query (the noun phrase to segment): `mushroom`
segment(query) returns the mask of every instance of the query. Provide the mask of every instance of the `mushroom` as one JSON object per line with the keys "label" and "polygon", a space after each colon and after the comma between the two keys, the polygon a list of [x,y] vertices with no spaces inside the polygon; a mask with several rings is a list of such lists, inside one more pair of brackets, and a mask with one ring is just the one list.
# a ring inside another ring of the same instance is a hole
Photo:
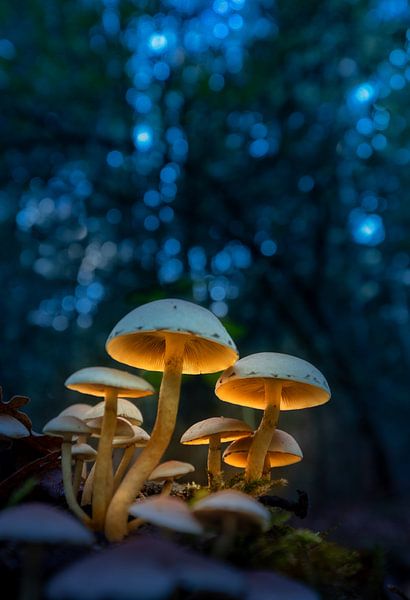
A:
{"label": "mushroom", "polygon": [[189,428],[181,437],[180,443],[187,445],[198,445],[207,444],[209,445],[207,466],[209,487],[217,486],[221,476],[221,443],[232,441],[252,433],[252,428],[243,421],[234,418],[216,417],[212,417],[196,423]]}
{"label": "mushroom", "polygon": [[[270,469],[274,467],[287,466],[301,461],[303,457],[302,451],[294,438],[286,432],[276,429],[267,452],[264,468],[264,474],[270,475]],[[225,450],[223,454],[223,458],[224,462],[232,466],[242,468],[246,468],[248,461],[248,455],[253,439],[252,435],[237,440],[231,443]]]}
{"label": "mushroom", "polygon": [[161,496],[152,496],[142,501],[136,502],[129,507],[129,514],[142,520],[147,521],[159,527],[183,533],[187,533],[197,535],[202,533],[202,526],[192,514],[184,501],[175,497],[165,497]]}
{"label": "mushroom", "polygon": [[143,379],[132,374],[115,369],[103,367],[89,367],[77,371],[66,380],[65,385],[70,389],[95,396],[104,397],[105,404],[104,417],[96,462],[92,504],[93,523],[96,529],[103,529],[106,510],[113,491],[112,456],[111,443],[114,435],[117,412],[117,396],[133,398],[154,394],[154,390],[150,384]]}
{"label": "mushroom", "polygon": [[[50,600],[105,600],[109,599],[122,600],[165,600],[171,597],[177,585],[177,575],[172,568],[167,566],[158,554],[159,541],[145,537],[141,539],[130,540],[126,543],[110,547],[79,561],[75,562],[56,574],[48,583],[46,589],[46,597]],[[175,544],[171,547],[179,549]]]}
{"label": "mushroom", "polygon": [[6,439],[4,440],[15,439],[19,439],[31,436],[30,435],[30,432],[24,424],[16,418],[10,415],[6,414],[0,414],[0,439]]}
{"label": "mushroom", "polygon": [[[133,403],[126,399],[122,398],[118,398],[117,405],[117,417],[122,417],[128,420],[131,424],[139,426],[143,423],[143,417],[140,411]],[[105,402],[100,402],[89,410],[84,416],[85,420],[104,416]]]}
{"label": "mushroom", "polygon": [[[111,445],[115,449],[124,449],[123,455],[115,473],[113,481],[113,490],[117,488],[134,454],[135,448],[145,446],[150,438],[149,434],[141,428],[131,424],[127,419],[117,416],[115,435]],[[84,487],[81,502],[82,506],[90,504],[92,499],[92,491],[95,473],[95,464],[88,475]],[[103,417],[97,417],[86,421],[87,425],[91,428],[93,437],[94,436],[99,438],[103,421]]]}
{"label": "mushroom", "polygon": [[120,540],[126,535],[128,507],[141,489],[147,478],[160,461],[170,441],[175,425],[178,408],[181,379],[182,373],[194,374],[215,372],[224,369],[235,361],[238,355],[234,343],[218,319],[209,311],[204,308],[182,300],[167,299],[155,301],[137,308],[123,318],[114,328],[107,341],[106,348],[109,355],[120,362],[150,370],[163,371],[163,375],[159,397],[157,416],[150,440],[129,471],[115,494],[107,512],[106,527],[106,535],[110,541]]}
{"label": "mushroom", "polygon": [[82,510],[78,503],[73,488],[71,467],[72,459],[72,440],[75,435],[88,434],[90,430],[85,423],[76,417],[70,416],[60,416],[49,421],[43,428],[43,432],[49,435],[63,438],[61,449],[62,455],[61,461],[62,465],[62,472],[65,495],[68,506],[77,517],[87,524],[91,523],[89,516]]}
{"label": "mushroom", "polygon": [[226,370],[217,381],[215,389],[216,395],[222,400],[236,404],[264,409],[264,414],[259,427],[255,433],[249,453],[245,477],[247,481],[257,480],[261,478],[266,454],[278,421],[280,410],[293,410],[325,404],[330,398],[330,390],[327,382],[323,375],[313,365],[299,358],[284,354],[266,352],[254,354],[241,359],[234,365]]}
{"label": "mushroom", "polygon": [[[92,545],[94,536],[75,519],[65,512],[49,505],[34,502],[4,509],[0,513],[0,540],[16,543],[22,546],[22,552],[23,556],[19,595],[20,600],[37,600],[40,596],[41,558],[42,546],[54,544]],[[10,597],[10,589],[5,596]]]}
{"label": "mushroom", "polygon": [[165,481],[161,493],[162,496],[168,496],[171,492],[174,480],[195,471],[194,466],[189,463],[174,460],[170,460],[159,465],[152,472],[148,479],[150,481]]}
{"label": "mushroom", "polygon": [[73,480],[73,489],[75,496],[77,496],[81,481],[83,472],[84,463],[89,462],[94,462],[96,458],[97,454],[94,448],[87,444],[83,442],[77,442],[72,448],[72,457],[74,458],[75,462]]}
{"label": "mushroom", "polygon": [[267,509],[254,499],[244,493],[234,490],[223,490],[209,495],[195,503],[193,507],[193,513],[202,524],[218,529],[221,533],[218,537],[214,549],[214,553],[219,556],[224,556],[232,544],[234,537],[238,532],[243,533],[249,530],[259,529],[263,531],[268,529],[270,521],[270,514]]}

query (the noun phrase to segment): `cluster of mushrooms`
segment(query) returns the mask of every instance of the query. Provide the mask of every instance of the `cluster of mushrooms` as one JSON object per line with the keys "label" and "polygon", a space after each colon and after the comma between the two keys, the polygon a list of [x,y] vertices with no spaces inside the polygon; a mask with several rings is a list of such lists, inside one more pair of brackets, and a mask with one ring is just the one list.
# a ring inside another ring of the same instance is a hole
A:
{"label": "cluster of mushrooms", "polygon": [[[44,426],[44,433],[62,437],[62,471],[67,504],[76,516],[94,531],[104,531],[108,541],[119,541],[145,521],[193,534],[200,533],[207,524],[221,518],[227,532],[236,520],[267,528],[270,514],[262,505],[246,494],[232,489],[217,490],[223,486],[221,444],[231,442],[222,455],[227,464],[245,469],[245,482],[255,482],[270,476],[271,468],[296,463],[302,459],[302,451],[294,438],[287,433],[276,429],[280,411],[311,407],[327,402],[330,397],[329,387],[323,375],[310,363],[292,356],[270,352],[253,354],[239,360],[235,344],[217,317],[205,308],[183,300],[166,299],[148,303],[133,310],[118,322],[108,338],[106,348],[109,355],[120,363],[151,371],[163,371],[156,419],[151,435],[141,428],[143,419],[140,411],[129,399],[155,394],[153,387],[141,377],[112,368],[92,367],[79,370],[66,380],[66,386],[81,393],[103,398],[96,406],[81,403],[70,406]],[[208,444],[208,482],[211,493],[198,501],[190,508],[180,499],[170,495],[174,479],[193,472],[194,466],[178,461],[160,462],[173,436],[177,417],[182,374],[212,373],[224,371],[216,383],[215,394],[223,401],[263,410],[263,416],[257,431],[239,419],[220,417],[208,418],[190,427],[181,438],[181,444]],[[142,488],[147,481],[164,482],[160,494],[140,499]],[[90,438],[98,438],[97,450],[90,444]],[[81,499],[78,493],[83,482]]]}

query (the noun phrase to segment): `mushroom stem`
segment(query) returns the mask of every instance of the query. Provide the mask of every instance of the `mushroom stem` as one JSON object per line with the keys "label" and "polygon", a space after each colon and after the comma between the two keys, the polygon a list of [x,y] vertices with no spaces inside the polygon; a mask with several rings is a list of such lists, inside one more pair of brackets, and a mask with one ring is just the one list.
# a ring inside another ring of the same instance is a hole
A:
{"label": "mushroom stem", "polygon": [[221,475],[221,434],[215,434],[209,437],[208,462],[207,461],[208,478],[208,484],[210,488],[219,487],[219,483]]}
{"label": "mushroom stem", "polygon": [[263,474],[262,474],[264,479],[271,479],[271,466],[270,462],[269,453],[267,453],[265,457],[263,469]]}
{"label": "mushroom stem", "polygon": [[29,543],[23,548],[22,557],[22,569],[18,600],[39,600],[41,593],[41,581],[42,569],[43,547],[39,544]]}
{"label": "mushroom stem", "polygon": [[109,541],[120,541],[127,534],[127,527],[128,509],[152,471],[159,463],[170,442],[175,426],[178,410],[185,341],[183,335],[167,335],[165,351],[164,369],[159,396],[157,416],[150,440],[129,470],[114,496],[107,511],[105,532]]}
{"label": "mushroom stem", "polygon": [[140,518],[136,518],[134,519],[128,523],[128,533],[135,531],[141,527],[144,523],[143,519]]}
{"label": "mushroom stem", "polygon": [[98,446],[94,478],[92,501],[92,511],[93,525],[96,530],[103,530],[104,526],[105,516],[108,504],[111,499],[113,491],[112,450],[112,443],[116,429],[117,413],[117,391],[113,389],[107,389],[105,396],[105,403],[101,434]]}
{"label": "mushroom stem", "polygon": [[113,488],[115,492],[120,484],[127,469],[134,455],[135,449],[135,445],[132,445],[125,448],[119,464],[115,473],[114,478]]}
{"label": "mushroom stem", "polygon": [[83,471],[84,461],[83,459],[77,458],[75,461],[74,471],[73,478],[73,491],[76,498],[80,487]]}
{"label": "mushroom stem", "polygon": [[81,506],[87,505],[91,504],[92,498],[92,491],[95,472],[95,463],[94,463],[86,479],[83,489],[81,500]]}
{"label": "mushroom stem", "polygon": [[161,496],[169,496],[171,493],[173,485],[173,479],[170,479],[165,482],[161,491]]}
{"label": "mushroom stem", "polygon": [[68,505],[71,511],[83,522],[87,525],[91,525],[91,520],[87,514],[82,510],[77,501],[76,495],[74,493],[72,481],[72,472],[71,468],[72,458],[72,453],[71,451],[72,445],[71,441],[63,440],[61,449],[62,453],[61,464],[62,462],[62,472],[65,496]]}
{"label": "mushroom stem", "polygon": [[262,476],[265,458],[267,453],[279,418],[282,387],[282,383],[276,380],[268,378],[264,380],[266,406],[263,417],[258,429],[254,434],[252,442],[249,450],[245,475],[245,479],[247,482],[259,480]]}

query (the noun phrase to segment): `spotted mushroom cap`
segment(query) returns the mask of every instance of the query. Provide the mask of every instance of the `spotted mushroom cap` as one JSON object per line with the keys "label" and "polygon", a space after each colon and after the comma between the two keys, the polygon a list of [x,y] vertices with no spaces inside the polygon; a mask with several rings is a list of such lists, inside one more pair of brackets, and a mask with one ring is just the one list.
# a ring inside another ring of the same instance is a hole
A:
{"label": "spotted mushroom cap", "polygon": [[202,526],[195,518],[185,502],[179,498],[159,496],[151,496],[144,500],[131,505],[129,509],[129,513],[134,516],[158,526],[183,533],[198,534],[202,534]]}
{"label": "spotted mushroom cap", "polygon": [[122,363],[153,371],[164,371],[165,337],[172,335],[185,336],[185,347],[183,361],[183,372],[189,374],[209,373],[222,370],[234,363],[238,356],[235,344],[217,317],[205,308],[183,300],[175,299],[164,299],[145,304],[130,312],[117,323],[107,340],[106,349],[110,356]]}
{"label": "spotted mushroom cap", "polygon": [[[298,444],[294,438],[286,432],[276,429],[273,435],[271,443],[268,452],[271,467],[276,467],[290,465],[301,461],[304,456]],[[249,436],[237,440],[231,443],[225,450],[223,454],[223,458],[224,462],[232,466],[241,468],[245,468],[247,464],[247,458],[253,437]]]}
{"label": "spotted mushroom cap", "polygon": [[251,355],[238,360],[234,365],[225,370],[216,383],[215,392],[220,399],[231,403],[262,409],[266,407],[264,384],[264,379],[276,379],[282,383],[282,391],[281,410],[293,410],[311,407],[326,403],[330,398],[330,390],[326,380],[319,370],[305,360],[285,354],[266,352]]}
{"label": "spotted mushroom cap", "polygon": [[187,445],[204,445],[209,444],[209,440],[213,435],[220,434],[221,438],[221,442],[229,442],[254,432],[248,424],[241,420],[233,418],[219,417],[212,417],[192,425],[181,437],[180,443]]}
{"label": "spotted mushroom cap", "polygon": [[264,506],[254,499],[246,494],[235,490],[222,490],[211,494],[200,500],[193,506],[193,511],[195,515],[201,522],[212,523],[223,521],[227,515],[233,515],[243,524],[252,525],[264,530],[268,528],[270,520],[270,513]]}
{"label": "spotted mushroom cap", "polygon": [[83,421],[78,418],[73,416],[66,415],[56,417],[49,421],[43,428],[43,432],[48,435],[66,438],[72,437],[74,435],[88,434],[92,432],[90,429]]}
{"label": "spotted mushroom cap", "polygon": [[[126,418],[130,422],[135,425],[141,425],[143,421],[143,417],[140,411],[133,403],[128,400],[122,398],[118,398],[117,405],[117,416]],[[84,417],[87,421],[87,419],[92,419],[98,417],[103,417],[105,409],[105,402],[103,401],[92,407],[91,406],[89,410]]]}
{"label": "spotted mushroom cap", "polygon": [[189,463],[174,460],[170,460],[160,464],[154,469],[148,479],[150,481],[162,481],[168,479],[173,479],[181,477],[195,471],[195,467]]}
{"label": "spotted mushroom cap", "polygon": [[145,380],[133,374],[116,369],[104,367],[88,367],[75,372],[65,381],[65,386],[69,389],[94,396],[103,397],[108,390],[116,390],[119,396],[130,398],[136,398],[153,394],[155,389]]}
{"label": "spotted mushroom cap", "polygon": [[24,424],[17,419],[11,415],[5,414],[0,414],[0,439],[18,439],[30,436],[30,432]]}
{"label": "spotted mushroom cap", "polygon": [[94,538],[90,531],[83,526],[78,520],[66,512],[50,505],[37,502],[31,502],[4,509],[0,513],[0,540],[29,543],[89,545],[93,543]]}
{"label": "spotted mushroom cap", "polygon": [[83,419],[88,412],[93,408],[92,405],[84,403],[76,403],[67,407],[62,411],[60,412],[58,416],[73,416],[78,418]]}

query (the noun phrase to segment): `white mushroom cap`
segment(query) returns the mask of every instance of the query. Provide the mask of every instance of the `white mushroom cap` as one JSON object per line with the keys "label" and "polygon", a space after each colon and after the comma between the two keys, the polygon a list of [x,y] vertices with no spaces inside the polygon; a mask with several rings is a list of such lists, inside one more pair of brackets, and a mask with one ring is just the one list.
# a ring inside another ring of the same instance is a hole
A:
{"label": "white mushroom cap", "polygon": [[[117,416],[126,418],[130,422],[135,425],[141,425],[143,421],[143,417],[140,411],[133,403],[128,400],[122,398],[118,398],[117,405]],[[92,407],[84,417],[85,420],[94,418],[99,417],[103,417],[105,409],[105,402],[103,401]]]}
{"label": "white mushroom cap", "polygon": [[185,336],[185,348],[183,362],[183,372],[188,374],[209,373],[223,370],[234,362],[238,355],[235,344],[217,317],[205,308],[183,300],[171,299],[154,301],[136,308],[119,321],[111,333],[106,344],[106,350],[110,356],[122,363],[154,371],[164,371],[165,339],[168,335]]}
{"label": "white mushroom cap", "polygon": [[[272,437],[271,443],[268,451],[268,455],[271,467],[276,467],[290,465],[301,461],[304,456],[298,444],[294,438],[286,432],[276,429]],[[247,460],[249,451],[252,441],[252,436],[248,436],[237,440],[231,443],[225,450],[223,454],[223,458],[224,462],[232,466],[243,468],[247,467]]]}
{"label": "white mushroom cap", "polygon": [[5,540],[29,543],[89,545],[93,543],[94,538],[90,531],[83,526],[78,520],[66,512],[46,504],[33,502],[5,509],[0,512],[0,540]]}
{"label": "white mushroom cap", "polygon": [[275,379],[282,382],[282,391],[281,410],[292,410],[311,407],[326,403],[330,398],[330,390],[326,380],[319,370],[305,360],[285,354],[266,352],[251,355],[238,360],[234,365],[224,371],[216,383],[215,392],[220,399],[231,403],[262,409],[266,407],[264,384],[263,379]]}
{"label": "white mushroom cap", "polygon": [[212,417],[194,424],[185,432],[181,438],[180,443],[188,445],[198,445],[209,444],[209,440],[213,435],[220,434],[221,438],[221,442],[227,442],[232,441],[249,434],[253,432],[252,428],[243,421],[234,418],[218,417]]}
{"label": "white mushroom cap", "polygon": [[244,600],[319,600],[319,596],[310,588],[299,582],[294,581],[280,574],[274,573],[270,571],[256,571],[247,573],[247,584],[244,589],[248,589]]}
{"label": "white mushroom cap", "polygon": [[46,434],[66,438],[74,435],[83,434],[87,434],[91,433],[90,428],[82,421],[78,418],[73,416],[58,416],[49,421],[43,428],[43,432]]}
{"label": "white mushroom cap", "polygon": [[184,501],[176,497],[152,496],[144,500],[131,505],[129,509],[129,513],[134,516],[142,519],[160,527],[184,533],[197,534],[202,534],[202,528],[200,524],[192,514]]}
{"label": "white mushroom cap", "polygon": [[234,490],[223,490],[209,495],[197,502],[193,507],[193,511],[196,517],[202,522],[208,523],[213,523],[224,520],[227,515],[235,516],[242,524],[252,524],[264,530],[268,528],[270,520],[270,513],[265,507],[251,497],[241,492]]}
{"label": "white mushroom cap", "polygon": [[163,463],[157,466],[152,472],[148,479],[148,480],[153,481],[162,481],[168,479],[173,479],[181,477],[195,471],[194,466],[188,463],[174,460],[170,460]]}
{"label": "white mushroom cap", "polygon": [[76,443],[72,448],[72,456],[81,460],[87,461],[93,461],[96,459],[97,453],[95,449],[88,444],[84,443]]}
{"label": "white mushroom cap", "polygon": [[73,416],[78,418],[83,419],[88,412],[93,408],[92,405],[84,403],[76,403],[67,407],[62,411],[60,412],[58,416]]}
{"label": "white mushroom cap", "polygon": [[[146,445],[150,438],[149,434],[143,429],[137,426],[133,425],[126,419],[122,417],[117,417],[115,435],[112,443],[113,447],[121,448],[133,445],[141,447]],[[98,417],[93,419],[87,420],[87,425],[91,428],[93,437],[100,437],[103,419],[103,417]]]}
{"label": "white mushroom cap", "polygon": [[0,414],[0,439],[18,439],[30,436],[30,432],[24,424],[14,417],[10,415],[6,414]]}
{"label": "white mushroom cap", "polygon": [[122,397],[135,398],[150,395],[154,393],[153,387],[145,380],[133,374],[116,369],[104,367],[88,367],[80,370],[72,374],[65,382],[65,386],[70,389],[82,393],[100,397],[103,397],[108,390],[116,390],[118,395]]}

